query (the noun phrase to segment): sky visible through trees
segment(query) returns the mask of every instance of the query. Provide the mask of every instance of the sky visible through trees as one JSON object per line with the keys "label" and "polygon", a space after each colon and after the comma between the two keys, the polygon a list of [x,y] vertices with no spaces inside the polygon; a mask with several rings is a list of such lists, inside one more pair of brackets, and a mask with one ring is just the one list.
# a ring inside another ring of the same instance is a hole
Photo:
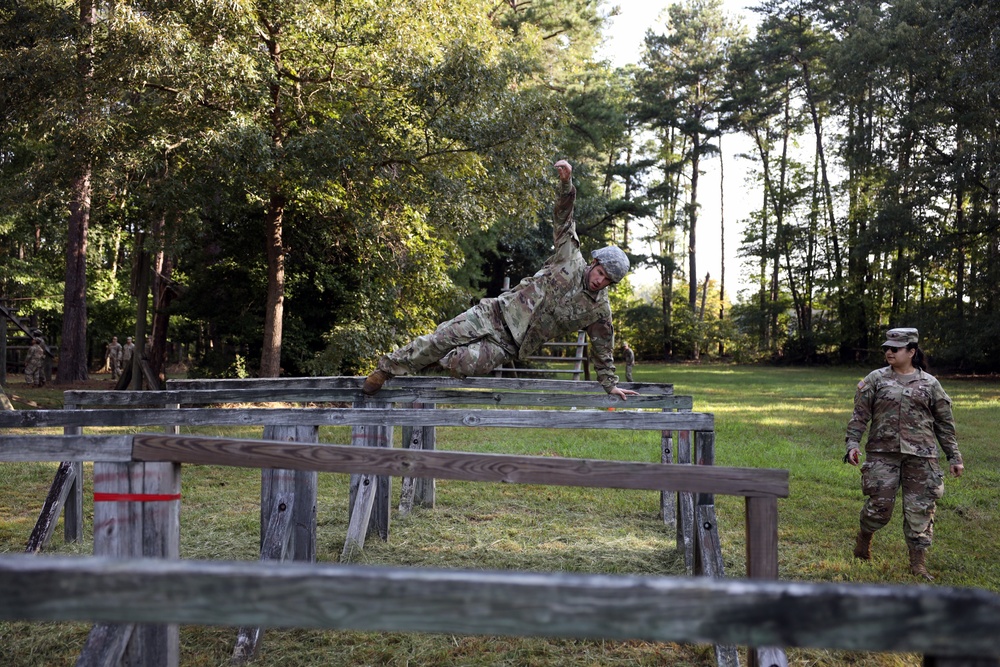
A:
{"label": "sky visible through trees", "polygon": [[[699,250],[700,265],[716,279],[720,274],[721,245],[718,241],[720,216],[724,213],[726,218],[726,263],[730,279],[728,291],[731,300],[736,301],[742,292],[753,289],[753,284],[742,269],[742,261],[738,256],[743,226],[739,222],[750,214],[752,204],[747,194],[751,164],[736,156],[751,150],[749,138],[739,135],[728,135],[722,141],[724,165],[720,174],[720,159],[713,159],[704,165],[704,185],[706,196],[703,202],[703,213],[706,224]],[[605,31],[607,40],[601,52],[615,67],[639,62],[646,30],[663,31],[665,9],[674,2],[670,0],[624,0],[618,4],[621,13],[611,19]],[[723,0],[723,10],[752,30],[760,20],[750,9],[758,4],[755,0]],[[650,269],[640,269],[636,276],[637,288],[647,289],[659,279]],[[720,197],[720,175],[725,185],[725,192]]]}

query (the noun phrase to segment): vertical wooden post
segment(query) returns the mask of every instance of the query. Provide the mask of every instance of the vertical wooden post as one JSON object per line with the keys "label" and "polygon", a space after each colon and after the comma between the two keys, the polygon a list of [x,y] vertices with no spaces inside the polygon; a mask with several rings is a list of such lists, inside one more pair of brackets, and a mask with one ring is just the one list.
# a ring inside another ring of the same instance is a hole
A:
{"label": "vertical wooden post", "polygon": [[[693,527],[695,519],[694,504],[694,493],[680,492],[678,496],[677,537],[677,546],[684,550],[685,565],[689,575],[694,573],[694,540]],[[677,461],[679,465],[685,464],[690,465],[692,462],[691,431],[678,431]]]}
{"label": "vertical wooden post", "polygon": [[[677,523],[677,501],[675,492],[661,491],[660,496],[661,516],[665,525],[676,529]],[[665,430],[661,432],[661,463],[666,464],[672,464],[674,459],[673,442],[673,432]],[[672,411],[664,407],[663,412]]]}
{"label": "vertical wooden post", "polygon": [[[698,465],[705,465],[710,466],[714,465],[715,457],[715,450],[714,446],[715,442],[714,432],[710,431],[700,431],[695,433],[695,460]],[[708,493],[700,493],[697,498],[697,505],[714,505],[714,494]]]}
{"label": "vertical wooden post", "polygon": [[[263,546],[267,526],[271,523],[271,515],[278,494],[290,494],[294,496],[294,505],[292,517],[292,535],[288,549],[287,559],[315,563],[316,555],[317,494],[318,474],[314,471],[303,471],[267,469],[261,471],[261,542]],[[262,437],[266,440],[314,443],[319,442],[317,426],[266,426]]]}
{"label": "vertical wooden post", "polygon": [[[433,510],[436,502],[436,479],[428,477],[420,477],[413,480],[413,503],[418,506]],[[436,447],[436,426],[431,426],[421,426],[420,448],[426,451],[433,451]],[[434,409],[435,405],[431,403],[422,403],[418,405],[424,409]]]}
{"label": "vertical wooden post", "polygon": [[[778,576],[778,568],[777,497],[747,497],[745,501],[746,551],[746,569],[748,578],[777,580]],[[775,647],[749,647],[748,652],[748,667],[767,667],[788,665],[783,649]]]}
{"label": "vertical wooden post", "polygon": [[[144,557],[176,559],[179,553],[180,465],[172,463],[94,463],[94,555],[125,559]],[[156,667],[176,667],[179,663],[179,631],[177,625],[147,625],[135,625],[125,650],[124,663]]]}
{"label": "vertical wooden post", "polygon": [[[73,475],[70,488],[63,508],[64,522],[64,538],[67,543],[78,542],[83,539],[83,467],[81,461],[69,462],[73,469]],[[82,427],[64,427],[64,435],[81,435],[83,431]],[[64,409],[72,410],[78,408],[75,404],[64,405]]]}
{"label": "vertical wooden post", "polygon": [[[349,527],[342,555],[343,562],[349,562],[357,551],[362,550],[368,533],[375,530],[383,540],[388,540],[389,526],[389,501],[391,493],[391,477],[362,474],[352,474],[350,488]],[[352,428],[352,445],[359,446],[392,447],[392,426],[357,426]],[[367,408],[385,408],[391,406],[389,402],[369,399],[360,405]]]}
{"label": "vertical wooden post", "polygon": [[777,498],[770,496],[768,497],[747,497],[745,502],[746,512],[746,568],[748,578],[767,579],[778,579]]}
{"label": "vertical wooden post", "polygon": [[[405,517],[413,510],[416,481],[421,478],[411,477],[402,477],[400,499],[398,510],[400,516]],[[401,448],[423,450],[423,431],[422,427],[403,426],[401,433]],[[414,402],[404,406],[416,409],[422,407],[422,403]]]}
{"label": "vertical wooden post", "polygon": [[[436,483],[434,478],[417,477],[415,478],[403,478],[399,511],[401,515],[408,514],[415,505],[427,508],[433,509],[435,504]],[[436,431],[434,426],[414,427],[407,426],[402,428],[402,448],[417,449],[428,451],[434,450],[436,445]],[[434,409],[434,404],[420,403],[414,403],[410,406],[414,408]]]}

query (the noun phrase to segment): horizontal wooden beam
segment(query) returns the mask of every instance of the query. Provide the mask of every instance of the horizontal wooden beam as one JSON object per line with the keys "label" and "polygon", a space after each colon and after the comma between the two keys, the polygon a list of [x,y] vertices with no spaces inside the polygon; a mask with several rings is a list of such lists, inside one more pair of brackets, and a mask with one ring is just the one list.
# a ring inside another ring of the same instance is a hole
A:
{"label": "horizontal wooden beam", "polygon": [[173,435],[141,434],[134,436],[133,459],[137,461],[159,461],[258,468],[271,468],[475,481],[608,488],[681,491],[755,497],[787,497],[789,488],[787,470],[736,468],[713,466],[670,466],[654,463],[402,449]]}
{"label": "horizontal wooden beam", "polygon": [[[604,393],[604,389],[595,381],[478,377],[470,377],[462,380],[443,376],[425,376],[413,375],[394,377],[387,383],[386,388],[410,388],[425,387],[456,389],[482,389]],[[333,387],[360,388],[365,376],[343,377],[342,376],[309,378],[261,378],[209,380],[205,379],[189,380],[168,380],[167,389],[222,389],[269,388],[285,390],[297,387],[329,388]],[[645,393],[673,394],[673,384],[636,382],[618,385]]]}
{"label": "horizontal wooden beam", "polygon": [[17,554],[0,557],[0,620],[79,621],[110,623],[169,623],[230,626],[291,627],[375,631],[593,638],[715,644],[756,645],[973,656],[1000,656],[1000,596],[985,591],[944,587],[784,582],[690,578],[445,570],[295,563],[169,561],[148,559],[127,561],[88,557],[43,557]]}
{"label": "horizontal wooden beam", "polygon": [[131,461],[132,444],[132,435],[101,436],[97,435],[31,435],[17,436],[5,435],[0,437],[0,462],[47,462],[80,461],[125,462]]}
{"label": "horizontal wooden beam", "polygon": [[544,411],[538,410],[441,409],[430,410],[408,409],[283,408],[251,408],[238,410],[222,408],[151,409],[108,408],[87,410],[42,410],[0,411],[0,428],[183,425],[249,426],[258,425],[321,426],[428,426],[657,430],[684,430],[709,431],[714,429],[713,414],[692,412],[638,412],[595,410],[581,411],[559,410]]}
{"label": "horizontal wooden beam", "polygon": [[[444,389],[414,387],[408,388],[384,388],[378,395],[378,400],[396,403],[420,402],[459,405],[490,405],[546,407],[645,408],[692,409],[693,397],[668,394],[642,394],[630,397],[627,401],[605,393],[517,392],[513,391]],[[64,404],[78,407],[85,406],[125,407],[176,405],[200,405],[226,403],[262,403],[279,401],[285,403],[359,402],[365,400],[359,388],[291,388],[279,391],[273,388],[247,388],[239,389],[168,390],[164,391],[64,391]]]}

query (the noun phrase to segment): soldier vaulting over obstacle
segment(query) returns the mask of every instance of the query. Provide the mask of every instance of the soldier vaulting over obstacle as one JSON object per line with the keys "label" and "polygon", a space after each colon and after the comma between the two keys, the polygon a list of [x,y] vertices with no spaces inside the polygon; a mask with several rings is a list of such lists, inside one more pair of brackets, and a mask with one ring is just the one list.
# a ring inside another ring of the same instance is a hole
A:
{"label": "soldier vaulting over obstacle", "polygon": [[420,337],[379,360],[377,369],[366,378],[362,390],[369,396],[379,391],[385,382],[394,376],[419,372],[422,368],[437,362],[458,378],[488,374],[495,368],[515,358],[523,359],[533,354],[547,341],[584,328],[590,339],[590,357],[602,388],[623,400],[637,392],[619,388],[613,358],[614,332],[607,288],[623,279],[630,269],[628,257],[616,246],[603,247],[591,253],[592,260],[588,265],[581,252],[573,215],[576,193],[572,180],[572,167],[567,161],[561,160],[554,165],[559,177],[554,213],[554,253],[538,272],[499,297],[486,299],[455,318],[439,325],[433,333]]}

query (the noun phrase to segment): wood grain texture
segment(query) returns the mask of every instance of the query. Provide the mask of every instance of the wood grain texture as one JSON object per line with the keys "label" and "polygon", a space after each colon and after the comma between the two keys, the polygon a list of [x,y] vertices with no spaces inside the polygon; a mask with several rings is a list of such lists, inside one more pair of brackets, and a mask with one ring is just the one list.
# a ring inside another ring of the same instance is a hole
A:
{"label": "wood grain texture", "polygon": [[63,461],[57,470],[55,477],[26,546],[26,553],[38,553],[49,543],[59,517],[66,501],[77,478],[78,471],[71,461]]}
{"label": "wood grain texture", "polygon": [[665,466],[661,464],[604,460],[381,448],[184,436],[140,434],[134,437],[133,457],[138,461],[162,461],[258,468],[282,468],[371,475],[383,475],[547,485],[718,493],[740,496],[788,497],[788,474],[787,470],[694,466]]}
{"label": "wood grain texture", "polygon": [[87,461],[126,462],[131,460],[131,435],[109,436],[85,435],[5,435],[0,437],[0,462]]}
{"label": "wood grain texture", "polygon": [[251,408],[240,409],[206,408],[169,409],[109,408],[97,410],[52,410],[0,411],[0,428],[63,427],[114,427],[168,425],[201,426],[209,425],[224,426],[286,425],[291,426],[428,426],[666,430],[684,429],[710,431],[714,429],[713,414],[692,412],[643,412],[592,410],[536,410],[440,409],[430,410],[375,408],[358,409],[338,408]]}
{"label": "wood grain texture", "polygon": [[76,667],[119,667],[135,626],[131,624],[98,624],[91,629],[80,655],[76,663]]}
{"label": "wood grain texture", "polygon": [[0,557],[0,618],[7,620],[121,622],[317,628],[467,634],[581,637],[723,644],[809,647],[833,649],[923,653],[939,656],[1000,656],[1000,596],[986,591],[929,586],[902,586],[661,577],[466,571],[365,567],[335,564],[210,562],[145,560],[135,561],[12,554]]}

